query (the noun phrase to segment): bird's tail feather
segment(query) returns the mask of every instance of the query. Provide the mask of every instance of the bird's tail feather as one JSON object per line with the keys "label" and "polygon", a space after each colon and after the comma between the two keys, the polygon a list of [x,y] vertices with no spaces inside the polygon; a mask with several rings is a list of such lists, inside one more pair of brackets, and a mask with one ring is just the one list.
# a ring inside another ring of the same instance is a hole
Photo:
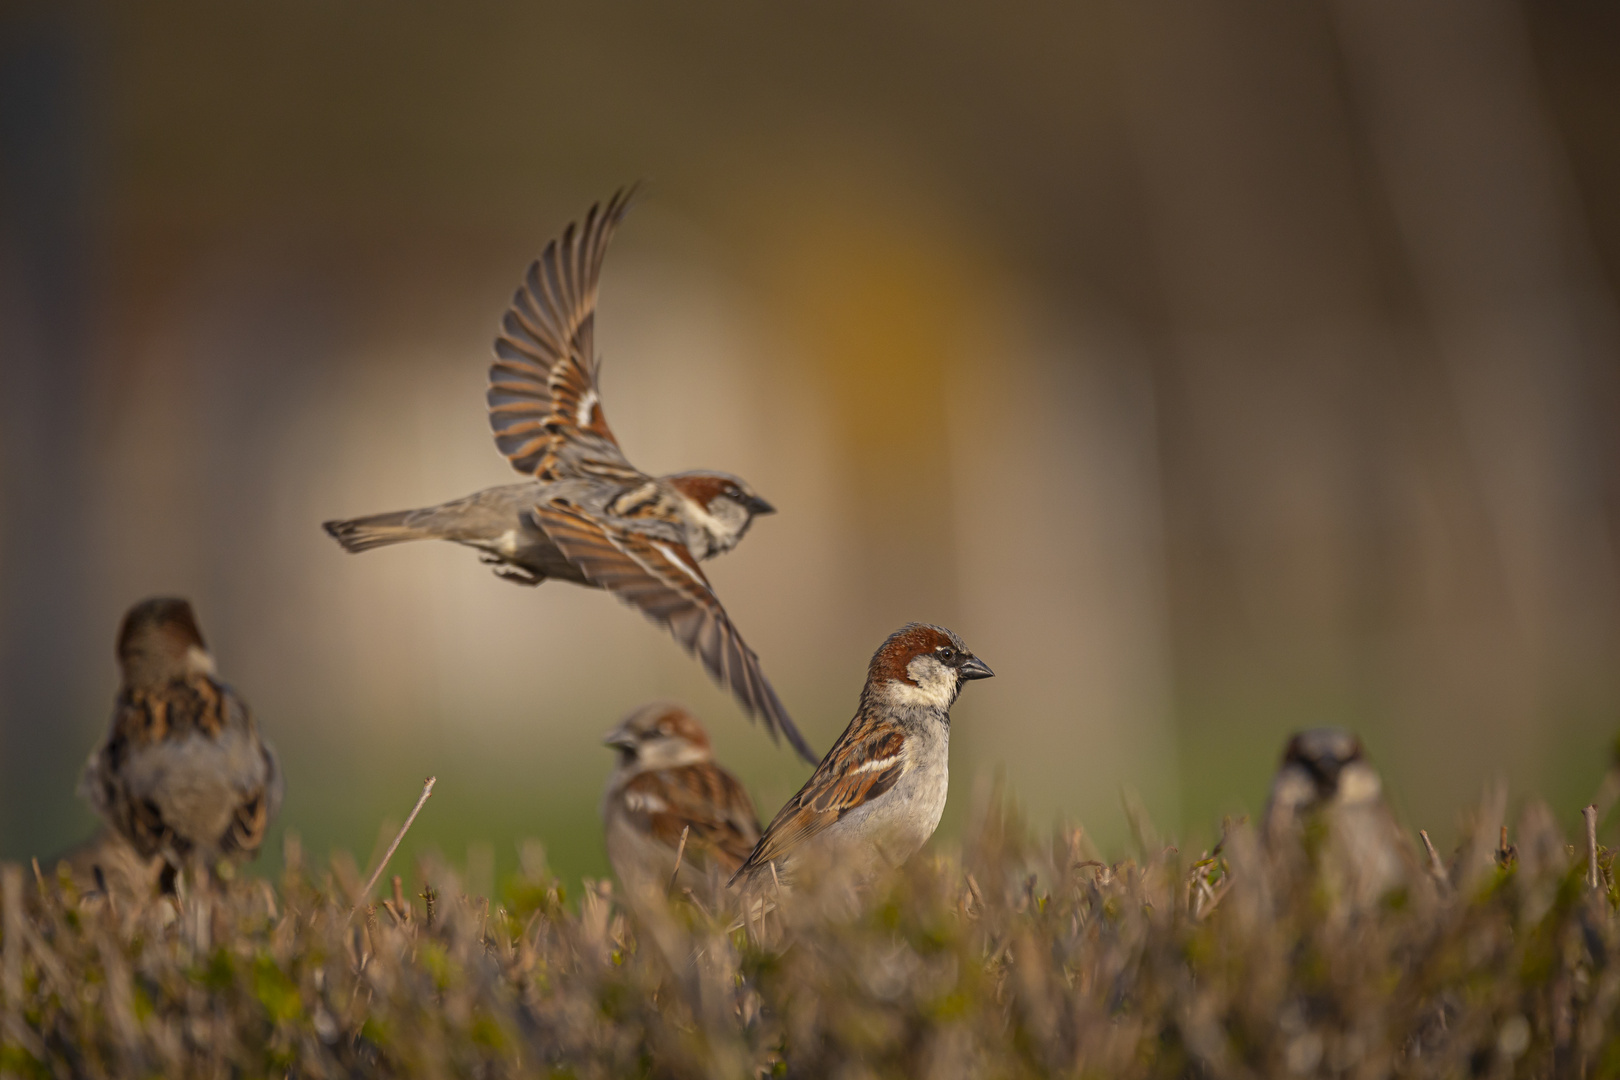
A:
{"label": "bird's tail feather", "polygon": [[437,535],[429,529],[409,523],[414,511],[398,511],[343,521],[326,521],[322,527],[350,553],[361,552],[388,545],[415,540],[433,538]]}

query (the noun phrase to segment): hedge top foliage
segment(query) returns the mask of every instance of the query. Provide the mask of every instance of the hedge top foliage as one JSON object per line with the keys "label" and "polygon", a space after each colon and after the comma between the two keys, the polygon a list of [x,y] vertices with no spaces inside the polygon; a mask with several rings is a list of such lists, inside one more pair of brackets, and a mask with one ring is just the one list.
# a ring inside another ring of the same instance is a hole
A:
{"label": "hedge top foliage", "polygon": [[1367,905],[1343,889],[1329,822],[1313,824],[1292,844],[1268,851],[1245,823],[1230,824],[1218,850],[1195,858],[1171,848],[1105,866],[1076,829],[1039,841],[1005,808],[983,814],[960,850],[929,851],[871,889],[857,910],[822,908],[813,894],[748,924],[678,897],[665,931],[649,934],[604,881],[571,899],[532,845],[500,900],[467,897],[445,867],[424,865],[418,894],[354,910],[359,886],[350,861],[314,875],[291,844],[282,882],[234,881],[212,895],[143,903],[80,897],[70,883],[6,867],[0,943],[0,1071],[22,1076],[930,1077],[1605,1076],[1620,1074],[1620,930],[1610,853],[1597,849],[1597,885],[1590,884],[1587,844],[1570,845],[1546,806],[1531,804],[1502,846],[1500,795],[1481,808],[1471,835],[1444,869],[1413,857],[1406,882]]}

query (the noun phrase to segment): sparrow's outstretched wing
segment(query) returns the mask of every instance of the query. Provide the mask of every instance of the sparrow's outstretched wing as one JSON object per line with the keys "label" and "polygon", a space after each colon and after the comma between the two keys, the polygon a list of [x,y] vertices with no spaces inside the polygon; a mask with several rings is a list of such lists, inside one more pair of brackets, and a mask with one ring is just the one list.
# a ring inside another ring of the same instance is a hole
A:
{"label": "sparrow's outstretched wing", "polygon": [[758,658],[737,632],[698,565],[684,545],[631,530],[605,526],[565,500],[557,499],[535,507],[534,515],[544,532],[590,582],[611,592],[669,630],[688,651],[698,657],[713,678],[728,687],[748,713],[761,718],[774,740],[780,732],[806,761],[817,760],[761,671]]}
{"label": "sparrow's outstretched wing", "polygon": [[[629,468],[605,419],[599,396],[593,334],[599,275],[607,245],[615,227],[628,211],[634,188],[617,191],[605,206],[593,205],[582,223],[572,223],[531,265],[504,318],[502,335],[495,341],[496,360],[490,368],[487,398],[490,420],[499,449],[519,472],[550,480],[573,465],[595,461],[613,470]],[[558,457],[562,443],[575,443],[580,453]]]}
{"label": "sparrow's outstretched wing", "polygon": [[683,830],[690,829],[686,857],[696,862],[706,856],[713,857],[729,876],[743,862],[759,838],[758,819],[748,795],[735,778],[711,762],[705,761],[675,768],[652,770],[637,775],[626,783],[618,796],[629,814],[642,820],[650,833],[672,849],[678,846]]}
{"label": "sparrow's outstretched wing", "polygon": [[789,800],[767,826],[757,846],[736,873],[733,880],[767,864],[832,825],[849,812],[884,794],[898,781],[910,765],[905,732],[892,723],[878,723],[862,715],[846,730],[799,792]]}

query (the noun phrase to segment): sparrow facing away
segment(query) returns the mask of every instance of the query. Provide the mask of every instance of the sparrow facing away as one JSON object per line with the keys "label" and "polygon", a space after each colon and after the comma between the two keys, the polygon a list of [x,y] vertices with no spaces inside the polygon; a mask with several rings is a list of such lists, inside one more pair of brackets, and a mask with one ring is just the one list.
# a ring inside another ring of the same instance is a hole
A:
{"label": "sparrow facing away", "polygon": [[951,630],[914,622],[893,633],[874,654],[854,718],[806,783],[776,815],[732,881],[775,874],[779,882],[790,879],[796,864],[812,858],[822,864],[860,871],[872,864],[898,865],[913,855],[936,830],[947,798],[950,709],[965,682],[994,675]]}
{"label": "sparrow facing away", "polygon": [[531,265],[505,316],[489,375],[488,411],[497,446],[525,480],[427,508],[324,523],[324,528],[351,553],[415,539],[442,539],[473,547],[501,578],[533,586],[552,578],[608,590],[664,627],[776,737],[779,731],[808,762],[816,759],[718,600],[698,563],[735,547],[757,516],[775,511],[742,480],[723,472],[697,471],[654,477],[635,469],[624,456],[602,413],[594,344],[594,312],[603,257],[612,232],[628,210],[632,191],[624,190],[589,211],[581,226],[572,225]]}
{"label": "sparrow facing away", "polygon": [[1354,734],[1339,728],[1320,728],[1298,732],[1287,743],[1262,820],[1262,835],[1267,846],[1276,852],[1302,843],[1307,822],[1317,819],[1326,827],[1321,865],[1335,891],[1364,906],[1407,878],[1409,845],[1383,799],[1379,774],[1365,759],[1361,742]]}
{"label": "sparrow facing away", "polygon": [[107,823],[144,858],[161,855],[169,868],[166,884],[189,862],[209,871],[221,859],[246,859],[254,857],[281,802],[282,779],[275,754],[261,739],[244,701],[214,677],[215,663],[204,643],[191,607],[185,600],[162,598],[144,601],[129,610],[120,629],[117,651],[122,677],[109,734],[88,760],[80,789]]}
{"label": "sparrow facing away", "polygon": [[658,701],[634,711],[603,739],[605,744],[618,750],[618,765],[608,779],[601,807],[609,860],[630,897],[662,896],[676,871],[676,856],[683,830],[688,830],[676,884],[706,896],[710,891],[711,869],[722,882],[737,870],[759,839],[760,831],[755,806],[738,780],[714,761],[709,738],[696,717],[679,705]]}

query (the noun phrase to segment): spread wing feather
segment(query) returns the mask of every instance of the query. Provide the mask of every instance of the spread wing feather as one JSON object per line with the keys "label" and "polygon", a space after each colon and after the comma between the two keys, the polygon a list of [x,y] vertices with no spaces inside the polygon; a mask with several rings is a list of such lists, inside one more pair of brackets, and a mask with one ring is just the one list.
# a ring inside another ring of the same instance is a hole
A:
{"label": "spread wing feather", "polygon": [[554,479],[561,464],[557,452],[561,443],[574,441],[614,465],[627,465],[602,411],[597,381],[598,365],[594,352],[594,317],[601,267],[610,236],[629,208],[634,188],[617,191],[605,206],[593,205],[582,223],[569,225],[562,237],[549,243],[539,259],[530,265],[502,322],[502,334],[495,343],[496,360],[490,368],[487,398],[490,420],[498,448],[520,473]]}
{"label": "spread wing feather", "polygon": [[817,760],[761,670],[757,655],[746,645],[715,596],[703,572],[684,545],[631,530],[611,529],[560,499],[537,506],[534,515],[545,533],[591,582],[611,592],[669,630],[688,652],[698,658],[714,680],[728,687],[749,714],[761,719],[774,740],[780,732],[806,761]]}

